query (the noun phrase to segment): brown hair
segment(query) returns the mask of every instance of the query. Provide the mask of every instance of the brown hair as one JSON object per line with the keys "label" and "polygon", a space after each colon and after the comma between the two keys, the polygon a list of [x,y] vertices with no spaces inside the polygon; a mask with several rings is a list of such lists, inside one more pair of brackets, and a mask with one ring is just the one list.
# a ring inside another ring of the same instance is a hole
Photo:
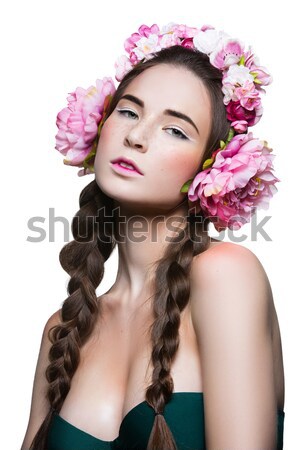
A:
{"label": "brown hair", "polygon": [[[80,358],[80,349],[91,335],[101,310],[101,302],[97,301],[96,290],[104,275],[104,264],[111,254],[116,244],[113,227],[111,220],[114,203],[99,187],[94,179],[82,190],[79,200],[80,208],[72,220],[72,232],[74,239],[62,248],[60,254],[60,262],[63,268],[70,276],[67,289],[69,296],[64,300],[61,310],[61,324],[51,328],[49,335],[52,345],[49,352],[49,364],[46,370],[46,377],[49,384],[47,394],[50,408],[31,445],[30,450],[46,450],[47,436],[54,410],[59,412],[70,388],[72,378],[79,364]],[[190,294],[190,281],[189,274],[193,257],[204,251],[209,245],[208,222],[199,214],[190,214],[188,218],[187,225],[176,238],[171,241],[162,257],[157,263],[155,274],[155,293],[153,297],[153,310],[154,320],[151,326],[151,335],[152,349],[151,358],[153,366],[152,382],[146,391],[146,400],[156,412],[163,412],[166,404],[170,401],[173,390],[173,379],[169,373],[179,345],[179,330],[181,313],[188,303]],[[106,118],[113,112],[120,98],[133,79],[148,68],[161,64],[167,64],[188,69],[202,80],[210,96],[212,111],[211,129],[204,154],[198,170],[200,172],[203,163],[219,145],[220,140],[226,140],[230,127],[223,101],[222,84],[222,73],[211,65],[207,56],[197,50],[174,46],[157,52],[152,59],[138,63],[121,81],[109,106]],[[175,441],[163,414],[155,417],[148,443],[147,450],[177,449]],[[106,239],[109,232],[111,239]]]}

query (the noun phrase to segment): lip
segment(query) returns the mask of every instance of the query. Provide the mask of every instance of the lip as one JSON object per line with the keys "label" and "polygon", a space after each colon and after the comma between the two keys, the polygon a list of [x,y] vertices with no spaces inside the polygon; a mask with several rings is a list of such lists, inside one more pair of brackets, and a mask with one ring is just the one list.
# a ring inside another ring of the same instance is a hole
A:
{"label": "lip", "polygon": [[[143,175],[143,173],[140,169],[135,162],[130,159],[124,157],[120,157],[111,161],[111,164],[114,169],[120,173],[132,174],[132,175],[136,174],[141,175]],[[122,166],[118,163],[123,162],[124,162],[133,166],[135,170],[130,169]]]}

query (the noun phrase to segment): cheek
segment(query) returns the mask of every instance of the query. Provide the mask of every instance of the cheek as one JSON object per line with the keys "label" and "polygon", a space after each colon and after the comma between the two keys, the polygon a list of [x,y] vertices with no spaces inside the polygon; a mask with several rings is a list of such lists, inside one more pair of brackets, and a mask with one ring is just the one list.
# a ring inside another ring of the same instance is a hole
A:
{"label": "cheek", "polygon": [[199,149],[194,150],[190,151],[192,149],[187,149],[187,151],[179,154],[174,152],[174,156],[163,159],[161,167],[161,174],[169,180],[173,180],[177,184],[183,183],[194,176],[195,176],[199,168],[203,152]]}
{"label": "cheek", "polygon": [[102,128],[96,152],[94,165],[95,171],[99,171],[105,162],[106,164],[108,159],[109,160],[113,158],[113,152],[117,152],[116,144],[115,146],[114,142],[116,139],[116,128],[113,124],[111,120],[107,119]]}
{"label": "cheek", "polygon": [[111,143],[114,138],[114,130],[116,130],[116,129],[113,125],[112,121],[108,119],[104,124],[102,128],[98,144],[97,152],[97,154],[99,149],[103,152],[108,151],[109,144]]}
{"label": "cheek", "polygon": [[157,166],[151,170],[151,175],[149,191],[153,193],[153,197],[158,198],[167,205],[175,205],[184,199],[185,195],[184,193],[180,192],[183,185],[197,174],[201,158],[201,151],[196,149],[186,148],[185,151],[174,151],[172,154],[168,152],[164,157],[160,157]]}

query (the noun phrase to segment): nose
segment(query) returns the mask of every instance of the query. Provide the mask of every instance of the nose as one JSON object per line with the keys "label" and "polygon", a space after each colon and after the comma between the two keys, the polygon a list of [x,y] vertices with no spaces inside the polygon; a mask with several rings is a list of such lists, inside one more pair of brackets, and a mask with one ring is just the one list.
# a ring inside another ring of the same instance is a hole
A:
{"label": "nose", "polygon": [[137,149],[141,151],[146,151],[146,140],[145,135],[143,131],[143,126],[142,128],[141,124],[137,124],[131,128],[127,133],[124,139],[124,146],[132,148]]}

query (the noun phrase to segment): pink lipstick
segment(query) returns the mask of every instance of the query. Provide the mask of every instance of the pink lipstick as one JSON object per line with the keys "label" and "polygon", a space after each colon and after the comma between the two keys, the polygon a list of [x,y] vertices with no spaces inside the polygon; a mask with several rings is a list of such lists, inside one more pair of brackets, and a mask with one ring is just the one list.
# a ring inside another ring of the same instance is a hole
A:
{"label": "pink lipstick", "polygon": [[127,158],[123,157],[120,157],[110,162],[115,171],[122,174],[131,175],[143,175],[143,174],[135,162]]}

